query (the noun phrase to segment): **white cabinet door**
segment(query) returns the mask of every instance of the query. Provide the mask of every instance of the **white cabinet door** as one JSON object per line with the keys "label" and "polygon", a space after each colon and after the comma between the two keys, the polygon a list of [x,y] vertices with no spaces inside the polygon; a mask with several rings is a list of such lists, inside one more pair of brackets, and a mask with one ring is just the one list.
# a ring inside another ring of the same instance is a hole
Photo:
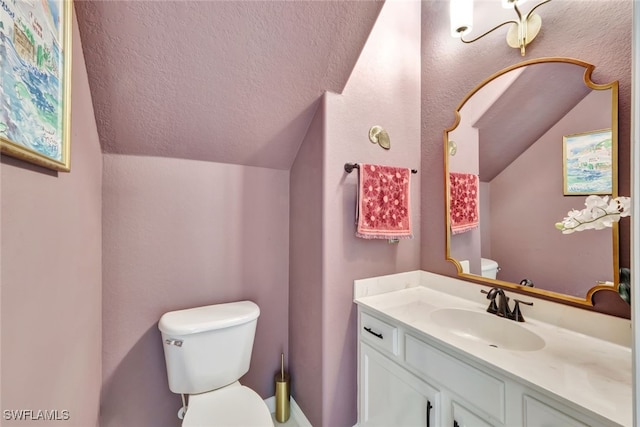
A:
{"label": "white cabinet door", "polygon": [[587,425],[569,416],[561,411],[530,396],[523,395],[523,425],[526,427],[554,427],[558,426],[569,427],[588,427]]}
{"label": "white cabinet door", "polygon": [[361,341],[360,345],[359,402],[359,426],[366,427],[435,427],[440,426],[439,392],[400,367]]}
{"label": "white cabinet door", "polygon": [[431,345],[424,342],[409,334],[405,334],[405,361],[408,366],[424,375],[420,377],[441,385],[445,391],[464,399],[458,403],[467,402],[479,409],[476,413],[485,415],[500,423],[504,423],[506,412],[506,384],[503,378],[490,374],[486,371],[473,366],[458,358],[452,356]]}

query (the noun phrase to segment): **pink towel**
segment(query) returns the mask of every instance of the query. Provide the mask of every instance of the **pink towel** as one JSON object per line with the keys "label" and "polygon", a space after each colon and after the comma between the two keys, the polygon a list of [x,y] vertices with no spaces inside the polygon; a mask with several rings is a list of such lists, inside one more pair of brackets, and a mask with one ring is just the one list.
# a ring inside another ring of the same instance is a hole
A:
{"label": "pink towel", "polygon": [[450,177],[450,214],[451,230],[453,235],[459,234],[477,228],[479,224],[478,204],[478,176],[473,174],[451,172]]}
{"label": "pink towel", "polygon": [[387,166],[367,164],[359,164],[359,179],[357,213],[357,227],[356,236],[367,239],[389,239],[412,238],[410,215],[410,169]]}

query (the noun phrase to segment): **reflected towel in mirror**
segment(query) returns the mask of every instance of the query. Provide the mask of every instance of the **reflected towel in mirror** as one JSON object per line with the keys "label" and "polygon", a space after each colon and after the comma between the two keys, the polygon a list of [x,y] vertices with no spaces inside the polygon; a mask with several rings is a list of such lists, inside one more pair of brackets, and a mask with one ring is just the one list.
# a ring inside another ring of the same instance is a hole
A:
{"label": "reflected towel in mirror", "polygon": [[463,233],[477,228],[479,224],[479,219],[478,208],[479,204],[478,193],[478,176],[474,174],[450,172],[450,213],[451,231],[453,235]]}

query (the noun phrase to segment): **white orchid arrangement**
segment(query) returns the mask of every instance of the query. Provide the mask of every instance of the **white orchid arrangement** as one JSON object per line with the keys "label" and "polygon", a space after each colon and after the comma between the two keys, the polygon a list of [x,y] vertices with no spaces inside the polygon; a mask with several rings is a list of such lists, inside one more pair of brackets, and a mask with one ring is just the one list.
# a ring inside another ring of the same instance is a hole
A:
{"label": "white orchid arrangement", "polygon": [[[556,228],[562,231],[563,234],[570,234],[576,231],[591,229],[597,230],[612,226],[614,222],[618,222],[620,218],[630,216],[631,212],[631,198],[623,196],[612,198],[605,196],[601,197],[594,195],[589,195],[585,201],[585,208],[581,210],[572,210],[568,212],[568,216],[563,219],[563,221],[555,224]],[[619,282],[617,291],[622,299],[629,304],[631,303],[630,273],[628,268],[621,268],[619,274]]]}
{"label": "white orchid arrangement", "polygon": [[562,231],[563,234],[570,234],[576,231],[581,231],[591,229],[597,230],[612,226],[614,222],[618,222],[620,218],[630,216],[631,206],[631,201],[630,197],[621,196],[613,198],[606,196],[601,197],[596,195],[589,195],[585,201],[585,208],[581,210],[572,210],[568,212],[568,216],[563,219],[563,221],[555,224],[556,228]]}

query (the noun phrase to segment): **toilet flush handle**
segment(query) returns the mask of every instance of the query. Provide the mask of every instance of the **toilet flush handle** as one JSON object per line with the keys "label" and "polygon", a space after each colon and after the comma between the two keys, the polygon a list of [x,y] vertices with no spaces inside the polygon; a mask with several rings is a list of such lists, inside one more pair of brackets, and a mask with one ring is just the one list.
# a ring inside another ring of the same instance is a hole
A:
{"label": "toilet flush handle", "polygon": [[174,345],[180,347],[182,346],[183,342],[182,340],[172,339],[166,339],[165,342],[168,345]]}

